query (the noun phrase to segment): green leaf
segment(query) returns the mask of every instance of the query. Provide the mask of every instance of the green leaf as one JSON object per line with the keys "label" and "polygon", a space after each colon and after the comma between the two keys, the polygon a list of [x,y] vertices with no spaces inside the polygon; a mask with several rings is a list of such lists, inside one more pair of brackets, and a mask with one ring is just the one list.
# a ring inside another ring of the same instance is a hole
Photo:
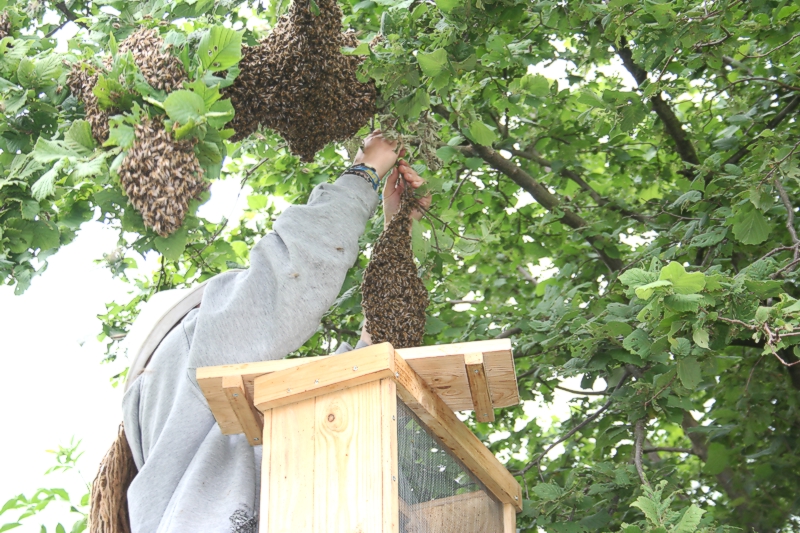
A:
{"label": "green leaf", "polygon": [[637,328],[623,340],[623,347],[631,352],[636,354],[643,358],[649,355],[652,343],[648,335],[644,330]]}
{"label": "green leaf", "polygon": [[38,202],[51,195],[55,192],[55,182],[60,172],[66,163],[66,159],[61,159],[56,163],[35,182],[31,188],[31,196]]}
{"label": "green leaf", "polygon": [[212,104],[209,111],[206,115],[209,125],[215,128],[220,129],[234,117],[234,109],[229,99],[225,99]]}
{"label": "green leaf", "polygon": [[639,496],[635,502],[630,506],[639,508],[644,514],[647,520],[651,522],[651,524],[656,525],[662,524],[661,523],[659,508],[658,504],[651,499],[643,495],[644,496]]}
{"label": "green leaf", "polygon": [[767,240],[771,231],[772,227],[763,214],[750,203],[748,203],[733,216],[733,233],[736,239],[743,244],[750,245],[759,244]]}
{"label": "green leaf", "polygon": [[624,284],[629,287],[634,288],[650,283],[658,279],[658,274],[637,268],[633,268],[624,272],[618,279]]}
{"label": "green leaf", "polygon": [[550,89],[550,84],[549,80],[540,74],[532,75],[529,74],[524,76],[521,81],[520,86],[523,90],[534,96],[543,97],[549,95]]}
{"label": "green leaf", "polygon": [[237,64],[241,58],[241,51],[243,30],[238,32],[231,29],[220,26],[214,26],[202,37],[199,44],[197,53],[203,67],[204,68],[211,71],[218,71],[227,69]]}
{"label": "green leaf", "polygon": [[104,147],[117,146],[126,149],[133,145],[135,138],[135,133],[134,128],[125,124],[117,124],[110,127],[108,140],[103,145]]}
{"label": "green leaf", "polygon": [[708,447],[708,455],[703,471],[711,475],[719,475],[728,466],[729,460],[729,449],[723,444],[716,442],[711,442]]}
{"label": "green leaf", "polygon": [[658,280],[639,287],[635,289],[635,292],[638,297],[644,300],[648,300],[652,295],[656,288],[672,286],[672,282],[664,280]]}
{"label": "green leaf", "polygon": [[431,77],[438,75],[446,66],[448,59],[446,49],[440,48],[432,52],[428,53],[419,52],[417,55],[417,60],[424,74]]}
{"label": "green leaf", "polygon": [[693,331],[693,339],[696,344],[701,347],[707,349],[709,348],[709,334],[707,330],[702,328],[700,328]]}
{"label": "green leaf", "polygon": [[688,356],[691,351],[691,343],[688,339],[682,338],[678,338],[674,339],[670,339],[671,349],[674,354],[680,356]]}
{"label": "green leaf", "polygon": [[34,74],[35,65],[29,58],[23,58],[19,63],[17,70],[17,79],[20,85],[26,88],[32,88],[35,79]]}
{"label": "green leaf", "polygon": [[678,362],[678,376],[684,387],[690,390],[694,390],[701,381],[702,377],[701,369],[700,365],[695,358],[689,357],[685,357]]}
{"label": "green leaf", "polygon": [[58,247],[60,243],[60,234],[58,229],[53,223],[48,221],[39,220],[34,222],[33,228],[33,238],[31,242],[31,248],[38,248],[43,251]]}
{"label": "green leaf", "polygon": [[75,120],[66,133],[64,141],[66,146],[81,155],[88,155],[92,153],[95,146],[95,142],[91,131],[91,127],[88,121],[84,120]]}
{"label": "green leaf", "polygon": [[164,256],[165,260],[172,261],[176,261],[180,258],[184,251],[188,240],[188,231],[185,227],[179,229],[169,236],[167,237],[160,237],[155,238],[154,243],[157,250]]}
{"label": "green leaf", "polygon": [[541,500],[546,501],[551,501],[556,499],[560,497],[563,493],[563,489],[559,486],[555,484],[547,483],[540,483],[533,487],[533,491]]}
{"label": "green leaf", "polygon": [[498,140],[496,133],[485,124],[477,119],[470,126],[469,132],[473,140],[477,143],[484,146],[490,146]]}
{"label": "green leaf", "polygon": [[178,90],[169,94],[164,103],[164,108],[170,119],[182,125],[187,124],[190,120],[199,121],[205,112],[205,104],[203,99],[200,95],[188,90]]}
{"label": "green leaf", "polygon": [[440,10],[446,13],[450,13],[454,9],[462,5],[465,0],[436,0],[436,4]]}
{"label": "green leaf", "polygon": [[672,531],[672,533],[694,533],[704,513],[700,508],[693,504],[685,510],[683,515]]}
{"label": "green leaf", "polygon": [[678,312],[697,312],[700,304],[703,300],[703,296],[696,294],[674,294],[664,297],[664,304],[671,309]]}
{"label": "green leaf", "polygon": [[75,158],[80,157],[78,153],[68,147],[60,141],[52,141],[39,137],[33,150],[32,155],[34,160],[41,163],[49,163],[54,162],[66,157],[71,158]]}
{"label": "green leaf", "polygon": [[661,280],[666,280],[672,282],[673,286],[673,291],[678,294],[692,294],[700,292],[705,286],[705,276],[703,272],[687,273],[684,267],[680,263],[672,261],[662,269],[659,278]]}
{"label": "green leaf", "polygon": [[18,527],[22,526],[22,524],[18,522],[13,522],[15,523],[7,523],[1,526],[0,527],[0,533],[14,529]]}

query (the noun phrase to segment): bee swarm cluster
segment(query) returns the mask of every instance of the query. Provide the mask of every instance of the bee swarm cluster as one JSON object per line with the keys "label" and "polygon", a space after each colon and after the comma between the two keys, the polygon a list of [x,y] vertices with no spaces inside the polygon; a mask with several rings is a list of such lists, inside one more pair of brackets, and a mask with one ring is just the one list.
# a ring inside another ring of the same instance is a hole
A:
{"label": "bee swarm cluster", "polygon": [[4,11],[4,12],[0,13],[0,40],[11,35],[11,22],[8,13]]}
{"label": "bee swarm cluster", "polygon": [[[152,87],[169,92],[179,88],[187,78],[180,61],[166,49],[157,29],[140,28],[120,43],[118,53],[126,53],[130,51],[139,70]],[[79,62],[72,65],[67,81],[70,90],[84,105],[86,120],[90,123],[93,135],[98,142],[103,143],[108,138],[109,132],[108,118],[117,111],[111,109],[102,109],[93,91],[98,79],[98,72],[97,68],[85,62]],[[112,60],[109,56],[105,61],[106,70],[111,68]]]}
{"label": "bee swarm cluster", "polygon": [[145,225],[152,228],[163,237],[170,235],[182,225],[190,200],[200,195],[207,188],[203,178],[203,171],[195,154],[193,141],[173,141],[159,120],[144,119],[142,123],[135,126],[135,142],[126,155],[118,170],[121,184],[133,206],[142,214]]}
{"label": "bee swarm cluster", "polygon": [[237,133],[231,140],[239,140],[256,131],[260,125],[278,131],[288,143],[291,150],[305,161],[311,161],[316,153],[331,141],[343,141],[353,136],[375,113],[376,90],[373,82],[362,83],[357,80],[356,72],[362,60],[357,56],[344,56],[340,48],[358,46],[358,39],[353,32],[341,33],[342,13],[336,0],[317,0],[318,14],[312,12],[309,0],[295,0],[287,15],[283,16],[270,34],[257,46],[245,47],[239,64],[240,72],[233,85],[225,91],[237,113],[230,125]]}
{"label": "bee swarm cluster", "polygon": [[418,275],[411,246],[410,228],[412,211],[417,204],[411,187],[407,185],[404,189],[400,208],[378,240],[371,256],[369,264],[365,271],[362,286],[362,306],[366,322],[365,326],[374,343],[389,342],[396,348],[414,347],[422,345],[426,319],[426,309],[429,301],[427,290]]}
{"label": "bee swarm cluster", "polygon": [[169,92],[180,89],[187,78],[180,60],[169,52],[157,29],[140,28],[124,40],[119,46],[118,53],[132,52],[134,60],[141,73],[152,87]]}

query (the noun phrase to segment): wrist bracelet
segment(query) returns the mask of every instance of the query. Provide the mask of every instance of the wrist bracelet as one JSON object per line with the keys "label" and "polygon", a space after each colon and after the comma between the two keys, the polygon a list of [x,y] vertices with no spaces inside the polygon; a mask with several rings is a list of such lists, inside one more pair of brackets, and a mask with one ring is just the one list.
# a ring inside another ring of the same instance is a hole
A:
{"label": "wrist bracelet", "polygon": [[380,187],[381,178],[379,177],[375,168],[362,164],[358,164],[350,167],[343,172],[343,174],[353,174],[363,178],[370,183],[376,192]]}

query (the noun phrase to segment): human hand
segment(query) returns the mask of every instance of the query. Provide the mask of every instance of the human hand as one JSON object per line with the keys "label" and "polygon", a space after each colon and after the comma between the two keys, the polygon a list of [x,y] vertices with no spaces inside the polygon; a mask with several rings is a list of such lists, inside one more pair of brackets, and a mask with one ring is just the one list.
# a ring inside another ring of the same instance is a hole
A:
{"label": "human hand", "polygon": [[[399,210],[403,191],[408,184],[414,189],[421,187],[425,182],[410,165],[405,160],[400,159],[398,163],[385,183],[383,193],[383,200],[385,228],[394,216]],[[418,199],[419,208],[415,208],[412,212],[412,218],[417,221],[421,219],[424,211],[428,210],[431,204],[431,195],[430,194]]]}
{"label": "human hand", "polygon": [[359,150],[354,160],[354,164],[363,164],[375,168],[379,178],[382,178],[396,163],[398,156],[402,155],[403,150],[397,151],[397,141],[389,141],[384,138],[380,130],[375,130],[365,138],[363,145]]}

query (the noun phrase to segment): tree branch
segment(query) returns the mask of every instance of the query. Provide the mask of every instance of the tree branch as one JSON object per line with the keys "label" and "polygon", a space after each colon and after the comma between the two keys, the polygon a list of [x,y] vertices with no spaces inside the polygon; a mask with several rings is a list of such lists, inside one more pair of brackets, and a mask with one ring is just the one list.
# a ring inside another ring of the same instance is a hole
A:
{"label": "tree branch", "polygon": [[496,339],[502,339],[511,337],[518,334],[522,332],[522,329],[518,327],[514,327],[506,330],[502,332],[494,337]]}
{"label": "tree branch", "polygon": [[[589,225],[583,218],[567,208],[560,206],[560,200],[535,179],[511,161],[508,160],[492,148],[479,145],[470,145],[461,149],[466,154],[479,156],[491,167],[507,176],[524,190],[530,193],[535,200],[547,210],[553,211],[557,208],[563,213],[561,221],[574,229],[580,229]],[[621,260],[608,256],[598,245],[598,239],[593,236],[586,236],[586,240],[590,243],[606,265],[614,273],[622,268],[623,264]]]}
{"label": "tree branch", "polygon": [[696,455],[694,450],[688,448],[672,447],[650,447],[643,449],[643,453],[649,454],[650,453],[666,452],[683,453],[689,454]]}
{"label": "tree branch", "polygon": [[[678,153],[683,161],[697,167],[700,163],[696,150],[683,127],[683,125],[667,102],[658,93],[650,97],[651,106],[662,121],[669,136],[673,139]],[[647,80],[647,73],[633,61],[632,52],[628,46],[627,41],[623,38],[619,46],[615,47],[618,55],[626,68],[634,78],[639,86]]]}
{"label": "tree branch", "polygon": [[[598,205],[603,206],[619,212],[644,224],[648,224],[648,218],[642,215],[630,211],[603,197],[588,184],[577,172],[564,168],[559,171],[559,174],[566,178],[571,180],[580,186]],[[535,162],[543,167],[552,168],[552,163],[542,157],[531,147],[526,151],[518,150],[511,148],[507,150],[513,154]]]}
{"label": "tree branch", "polygon": [[[769,123],[765,126],[765,130],[773,130],[791,113],[800,105],[800,95],[796,95]],[[729,164],[736,164],[750,152],[750,147],[756,142],[757,138],[750,141],[725,161],[722,166]],[[709,183],[713,175],[710,172],[705,179],[706,183]]]}
{"label": "tree branch", "polygon": [[67,5],[65,1],[60,1],[53,4],[59,12],[61,12],[68,20],[73,22],[79,26],[85,29],[89,29],[89,27],[84,23],[80,21],[78,16],[70,10]]}

